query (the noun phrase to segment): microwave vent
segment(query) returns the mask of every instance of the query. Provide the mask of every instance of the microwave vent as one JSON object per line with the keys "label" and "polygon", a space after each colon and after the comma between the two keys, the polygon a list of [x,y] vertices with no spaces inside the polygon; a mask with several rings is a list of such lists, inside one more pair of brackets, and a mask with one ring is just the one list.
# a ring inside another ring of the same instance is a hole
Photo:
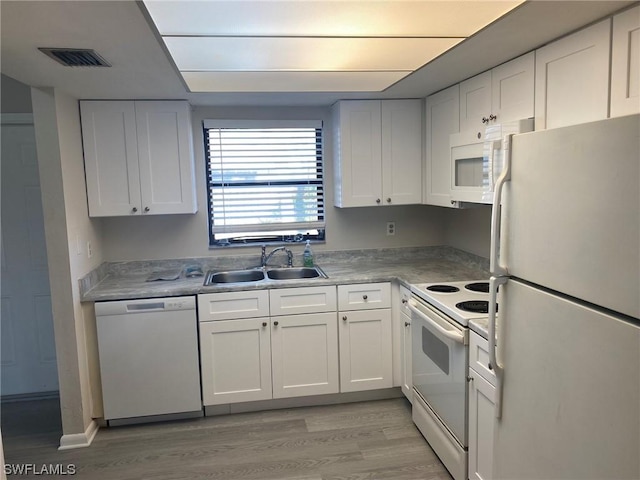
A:
{"label": "microwave vent", "polygon": [[92,49],[80,49],[58,48],[39,48],[40,51],[63,65],[73,67],[110,67],[111,65]]}

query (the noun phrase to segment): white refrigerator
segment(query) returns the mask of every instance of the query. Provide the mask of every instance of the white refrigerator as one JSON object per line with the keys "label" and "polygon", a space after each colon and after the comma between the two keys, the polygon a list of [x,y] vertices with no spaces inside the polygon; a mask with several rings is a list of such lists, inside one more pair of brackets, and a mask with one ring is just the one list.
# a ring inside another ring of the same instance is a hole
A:
{"label": "white refrigerator", "polygon": [[493,476],[499,479],[640,479],[640,116],[634,115],[575,126],[516,135],[506,141],[508,164],[496,186],[492,219],[490,329],[490,358],[497,375],[494,433]]}

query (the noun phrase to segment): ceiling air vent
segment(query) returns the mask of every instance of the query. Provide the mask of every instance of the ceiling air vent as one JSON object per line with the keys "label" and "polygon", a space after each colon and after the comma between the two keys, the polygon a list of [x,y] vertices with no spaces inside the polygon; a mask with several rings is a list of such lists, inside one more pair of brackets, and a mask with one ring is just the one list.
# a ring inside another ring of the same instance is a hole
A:
{"label": "ceiling air vent", "polygon": [[77,49],[55,48],[40,48],[38,49],[51,58],[66,66],[77,67],[109,67],[112,66],[92,49]]}

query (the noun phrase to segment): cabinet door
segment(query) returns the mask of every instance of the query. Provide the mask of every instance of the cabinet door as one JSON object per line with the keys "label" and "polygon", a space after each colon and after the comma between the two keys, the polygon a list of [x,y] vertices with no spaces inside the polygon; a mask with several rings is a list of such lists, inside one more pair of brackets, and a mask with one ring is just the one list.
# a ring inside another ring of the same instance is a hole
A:
{"label": "cabinet door", "polygon": [[533,51],[527,54],[494,68],[491,72],[492,92],[492,103],[491,112],[495,117],[494,123],[501,123],[534,117],[534,83],[535,55]]}
{"label": "cabinet door", "polygon": [[409,300],[411,297],[411,292],[408,288],[400,286],[400,319],[402,335],[400,346],[402,351],[400,356],[402,360],[402,381],[400,385],[402,392],[409,401],[413,403],[413,386],[411,362],[411,310],[409,310]]}
{"label": "cabinet door", "polygon": [[493,478],[493,438],[495,415],[495,388],[472,369],[469,369],[469,425],[468,478],[472,480],[487,480]]}
{"label": "cabinet door", "polygon": [[487,122],[483,123],[483,118],[487,119],[491,113],[492,103],[492,79],[491,72],[489,71],[473,77],[460,83],[460,131],[476,130],[479,129],[484,130]]}
{"label": "cabinet door", "polygon": [[390,309],[379,309],[375,310],[348,311],[339,313],[340,386],[341,392],[349,392],[392,387],[392,340],[391,313]]}
{"label": "cabinet door", "polygon": [[640,6],[637,6],[613,17],[612,65],[611,86],[611,117],[640,113]]}
{"label": "cabinet door", "polygon": [[417,99],[407,100],[385,100],[381,102],[382,138],[382,186],[383,204],[388,205],[418,204],[422,201],[422,101]]}
{"label": "cabinet door", "polygon": [[460,131],[459,85],[455,85],[426,98],[425,120],[426,126],[424,188],[423,203],[433,205],[449,207],[455,206],[451,203],[450,192],[451,167],[449,135]]}
{"label": "cabinet door", "polygon": [[380,101],[341,101],[334,106],[334,137],[337,145],[334,150],[335,160],[335,206],[342,207],[374,206],[382,202],[381,113]]}
{"label": "cabinet door", "polygon": [[140,178],[143,214],[161,214],[194,213],[197,209],[196,205],[190,108],[187,102],[169,101],[142,101],[135,103],[140,171]]}
{"label": "cabinet door", "polygon": [[106,216],[141,214],[141,199],[139,177],[137,135],[134,103],[130,101],[80,101],[82,132],[89,211],[91,217]]}
{"label": "cabinet door", "polygon": [[272,399],[272,389],[270,337],[270,326],[269,317],[248,319],[204,322],[200,322],[200,346],[203,405],[214,405],[248,401]]}
{"label": "cabinet door", "polygon": [[554,128],[605,119],[608,115],[609,83],[610,18],[536,50],[535,108],[535,130]]}
{"label": "cabinet door", "polygon": [[320,313],[272,317],[272,328],[271,337],[272,359],[273,398],[282,398],[311,395],[338,393],[339,389],[338,364],[338,338],[336,312]]}

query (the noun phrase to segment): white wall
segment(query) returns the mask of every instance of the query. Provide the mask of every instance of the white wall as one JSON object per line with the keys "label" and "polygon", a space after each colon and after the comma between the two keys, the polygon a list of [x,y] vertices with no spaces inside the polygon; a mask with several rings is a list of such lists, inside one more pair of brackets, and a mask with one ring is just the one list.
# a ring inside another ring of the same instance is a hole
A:
{"label": "white wall", "polygon": [[491,221],[491,207],[482,205],[474,208],[462,209],[447,209],[444,222],[445,240],[446,244],[485,258],[489,258]]}
{"label": "white wall", "polygon": [[[76,99],[59,91],[47,88],[31,88],[41,185],[51,288],[63,431],[64,436],[83,434],[91,424],[94,406],[92,399],[98,379],[94,376],[96,358],[95,323],[91,307],[80,303],[78,280],[103,262],[100,222],[88,218],[78,103]],[[86,241],[92,241],[93,257],[87,258]]]}
{"label": "white wall", "polygon": [[0,82],[1,97],[0,108],[3,113],[31,113],[32,111],[30,87],[5,75],[0,75]]}
{"label": "white wall", "polygon": [[[331,116],[329,108],[225,108],[199,107],[194,109],[193,116],[195,163],[199,212],[194,215],[184,215],[106,218],[102,220],[104,256],[107,261],[143,260],[258,253],[258,247],[238,247],[210,250],[208,244],[207,204],[202,120],[215,118],[230,119],[323,119],[324,127],[325,187],[327,232],[326,243],[313,248],[319,250],[335,250],[394,247],[440,245],[445,243],[443,220],[446,213],[442,208],[424,206],[402,206],[341,209],[332,207],[333,191],[333,165],[331,129]],[[393,236],[386,236],[386,224],[389,220],[396,222],[397,234]]]}

